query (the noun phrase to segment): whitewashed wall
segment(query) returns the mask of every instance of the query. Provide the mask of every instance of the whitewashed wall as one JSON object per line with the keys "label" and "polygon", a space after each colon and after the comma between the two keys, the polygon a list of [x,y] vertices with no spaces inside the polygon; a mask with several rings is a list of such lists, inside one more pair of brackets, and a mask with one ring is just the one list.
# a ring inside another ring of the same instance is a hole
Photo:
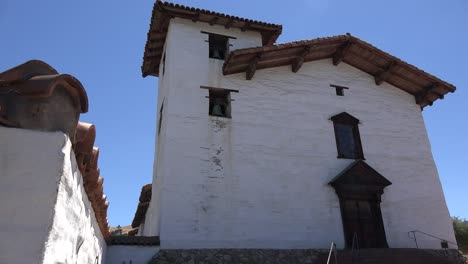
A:
{"label": "whitewashed wall", "polygon": [[[62,133],[42,132],[19,129],[0,127],[0,202],[0,210],[3,214],[0,218],[0,234],[3,238],[0,243],[0,263],[76,263],[94,263],[95,256],[99,255],[99,264],[105,253],[105,244],[95,222],[94,215],[86,196],[83,192],[81,176],[77,170],[70,143],[67,136]],[[79,234],[83,237],[83,244],[77,253],[76,248]]]}
{"label": "whitewashed wall", "polygon": [[78,168],[70,142],[67,137],[66,143],[62,150],[63,160],[62,159],[63,166],[62,173],[58,187],[58,192],[54,210],[55,212],[50,232],[47,240],[43,263],[47,264],[50,263],[104,263],[106,251],[106,243],[98,226],[93,209],[84,189],[82,176]]}
{"label": "whitewashed wall", "polygon": [[[152,191],[153,197],[149,206],[145,220],[146,224],[144,230],[144,235],[159,235],[160,219],[160,212],[159,207],[162,200],[160,188],[164,178],[157,175],[163,175],[164,153],[167,140],[166,139],[167,123],[171,121],[167,116],[167,110],[171,105],[171,97],[169,97],[169,92],[174,92],[170,87],[177,85],[178,80],[181,76],[179,59],[175,56],[184,60],[194,55],[204,59],[208,58],[208,35],[200,32],[203,31],[218,34],[224,34],[237,39],[230,39],[230,50],[262,45],[261,36],[259,33],[249,31],[243,32],[239,29],[226,30],[223,26],[210,26],[204,23],[195,23],[184,19],[176,18],[171,20],[165,45],[163,54],[167,54],[163,72],[162,58],[158,81],[158,102],[156,111],[158,116],[155,121],[156,127],[155,155]],[[195,72],[203,72],[208,79],[208,71],[215,71],[221,75],[220,66],[223,62],[219,60],[210,60],[210,65],[201,65],[197,63],[185,66],[183,70],[184,75],[191,76],[186,71]],[[185,45],[181,50],[178,42],[185,36],[193,40],[198,45]],[[158,135],[158,124],[160,116],[160,109],[164,101],[163,114],[163,120],[160,135]],[[200,71],[199,66],[205,68]],[[199,50],[202,45],[203,50]]]}
{"label": "whitewashed wall", "polygon": [[107,248],[107,252],[106,263],[109,264],[147,264],[152,258],[159,250],[159,248],[155,246],[130,246],[118,245],[114,245]]}
{"label": "whitewashed wall", "polygon": [[60,179],[59,175],[62,169],[63,157],[61,150],[65,143],[65,136],[60,133],[45,133],[20,129],[0,127],[0,226],[0,263],[22,264],[27,263],[41,263],[44,252],[44,244],[47,238],[54,213],[54,205],[57,193],[57,187]]}
{"label": "whitewashed wall", "polygon": [[[330,117],[345,111],[361,120],[360,131],[366,162],[392,182],[382,197],[382,211],[389,247],[414,247],[414,242],[407,237],[407,231],[418,229],[454,241],[453,231],[419,106],[415,104],[414,97],[386,83],[376,87],[373,77],[344,63],[334,67],[329,59],[304,64],[298,73],[294,74],[288,66],[257,71],[252,81],[245,80],[245,74],[221,76],[222,61],[209,59],[207,37],[201,30],[238,37],[233,48],[260,45],[259,35],[249,34],[189,21],[172,20],[167,40],[166,73],[159,85],[165,96],[165,120],[164,135],[157,140],[159,149],[156,171],[157,179],[155,183],[159,205],[159,221],[148,220],[144,228],[159,225],[158,232],[148,233],[161,236],[161,248],[202,248],[219,247],[242,248],[327,248],[332,240],[340,247],[345,246],[338,198],[328,182],[354,160],[337,159],[335,137]],[[232,93],[232,120],[208,116],[208,90],[199,89],[200,85],[237,89],[239,93]],[[417,239],[421,247],[440,248],[438,241],[421,237]],[[330,84],[348,86],[344,97],[337,96]]]}

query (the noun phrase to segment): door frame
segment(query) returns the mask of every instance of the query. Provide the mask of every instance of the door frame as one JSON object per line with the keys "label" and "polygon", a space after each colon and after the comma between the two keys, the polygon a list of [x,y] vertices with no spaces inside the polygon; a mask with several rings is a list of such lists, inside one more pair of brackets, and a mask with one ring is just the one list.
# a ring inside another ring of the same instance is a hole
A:
{"label": "door frame", "polygon": [[[345,211],[345,201],[365,201],[370,203],[371,209],[372,217],[375,224],[376,246],[375,248],[388,248],[388,245],[380,206],[381,200],[381,194],[375,193],[345,193],[338,194],[339,198],[341,215],[344,234],[345,247],[351,250],[352,246],[352,239],[353,235],[352,230],[348,230],[347,219]],[[363,241],[358,241],[360,248],[364,244]],[[349,239],[351,236],[351,240]]]}
{"label": "door frame", "polygon": [[346,247],[349,248],[352,246],[347,235],[350,231],[346,224],[344,203],[348,200],[364,200],[370,203],[373,214],[372,216],[376,223],[377,246],[381,248],[388,248],[380,204],[381,202],[381,197],[386,187],[392,184],[391,182],[362,160],[357,160],[353,162],[341,172],[333,179],[329,183],[334,189],[339,198],[341,215],[345,240]]}

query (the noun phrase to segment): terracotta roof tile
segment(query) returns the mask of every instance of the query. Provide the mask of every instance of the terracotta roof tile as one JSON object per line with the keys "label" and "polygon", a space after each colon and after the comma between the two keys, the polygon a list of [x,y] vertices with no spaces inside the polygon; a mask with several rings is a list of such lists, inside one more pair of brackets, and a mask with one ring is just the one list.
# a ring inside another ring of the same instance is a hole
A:
{"label": "terracotta roof tile", "polygon": [[134,218],[131,225],[134,229],[138,227],[144,222],[147,210],[149,206],[151,200],[152,190],[152,184],[148,184],[144,186],[143,186],[140,194],[139,203],[136,210]]}
{"label": "terracotta roof tile", "polygon": [[36,60],[33,60],[17,66],[4,72],[0,73],[0,93],[15,93],[22,96],[35,97],[50,97],[57,87],[64,87],[74,101],[75,105],[79,108],[81,113],[86,113],[88,110],[88,98],[85,90],[81,83],[77,79],[70,75],[66,74],[60,74],[53,68],[44,62]]}
{"label": "terracotta roof tile", "polygon": [[93,209],[101,232],[107,241],[109,241],[109,227],[107,217],[107,210],[109,206],[106,195],[103,192],[103,188],[104,178],[100,177],[100,171],[98,167],[99,148],[93,146],[96,135],[96,129],[94,125],[89,123],[79,122],[76,131],[76,139],[73,147],[76,155],[77,162],[83,177],[84,187]]}
{"label": "terracotta roof tile", "polygon": [[48,64],[42,61],[38,60],[31,60],[22,64],[21,64],[1,73],[0,74],[0,86],[2,86],[17,82],[24,81],[36,76],[49,75],[56,75],[59,73],[55,69]]}
{"label": "terracotta roof tile", "polygon": [[[94,125],[88,123],[80,122],[79,121],[76,131],[74,149],[78,165],[83,172],[88,163],[92,160],[94,151],[93,147],[96,136],[96,130]],[[95,161],[97,167],[97,158]]]}
{"label": "terracotta roof tile", "polygon": [[217,12],[198,8],[185,6],[183,5],[174,3],[166,2],[158,0],[155,4],[159,6],[160,7],[170,7],[179,9],[183,9],[194,12],[199,13],[209,14],[214,16],[228,18],[237,20],[241,22],[248,22],[254,24],[262,25],[266,26],[270,26],[278,28],[282,28],[282,25],[278,24],[269,23],[251,19],[238,17],[239,16],[234,16]]}

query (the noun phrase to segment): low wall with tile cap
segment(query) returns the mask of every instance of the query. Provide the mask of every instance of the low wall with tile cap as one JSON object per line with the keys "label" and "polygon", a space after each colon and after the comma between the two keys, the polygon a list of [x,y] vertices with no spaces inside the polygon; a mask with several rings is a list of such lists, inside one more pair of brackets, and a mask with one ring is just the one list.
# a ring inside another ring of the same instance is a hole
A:
{"label": "low wall with tile cap", "polygon": [[12,128],[0,127],[0,201],[0,210],[3,214],[0,218],[0,236],[4,239],[0,240],[0,263],[102,263],[106,250],[106,244],[100,232],[91,206],[83,187],[83,180],[76,163],[69,138],[61,132],[43,132]]}

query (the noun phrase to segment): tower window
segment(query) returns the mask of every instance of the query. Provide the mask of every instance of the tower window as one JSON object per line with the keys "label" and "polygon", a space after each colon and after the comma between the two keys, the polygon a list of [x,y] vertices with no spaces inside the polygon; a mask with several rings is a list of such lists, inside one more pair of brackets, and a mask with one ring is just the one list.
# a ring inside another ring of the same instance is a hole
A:
{"label": "tower window", "polygon": [[338,154],[338,158],[359,159],[364,159],[362,147],[358,128],[359,120],[345,112],[331,117],[332,122],[333,120],[336,141]]}
{"label": "tower window", "polygon": [[344,89],[350,89],[347,87],[341,86],[330,84],[330,86],[335,88],[336,90],[336,95],[339,96],[344,96]]}
{"label": "tower window", "polygon": [[231,106],[230,102],[231,102],[229,90],[216,90],[210,89],[209,92],[209,115],[222,117],[231,118]]}
{"label": "tower window", "polygon": [[166,57],[166,53],[164,53],[162,61],[162,75],[166,74],[165,73],[165,65]]}
{"label": "tower window", "polygon": [[164,104],[164,100],[163,99],[159,113],[158,131],[158,136],[160,133],[162,125],[163,111]]}
{"label": "tower window", "polygon": [[209,34],[209,58],[224,60],[228,51],[228,41],[229,37],[215,34]]}

